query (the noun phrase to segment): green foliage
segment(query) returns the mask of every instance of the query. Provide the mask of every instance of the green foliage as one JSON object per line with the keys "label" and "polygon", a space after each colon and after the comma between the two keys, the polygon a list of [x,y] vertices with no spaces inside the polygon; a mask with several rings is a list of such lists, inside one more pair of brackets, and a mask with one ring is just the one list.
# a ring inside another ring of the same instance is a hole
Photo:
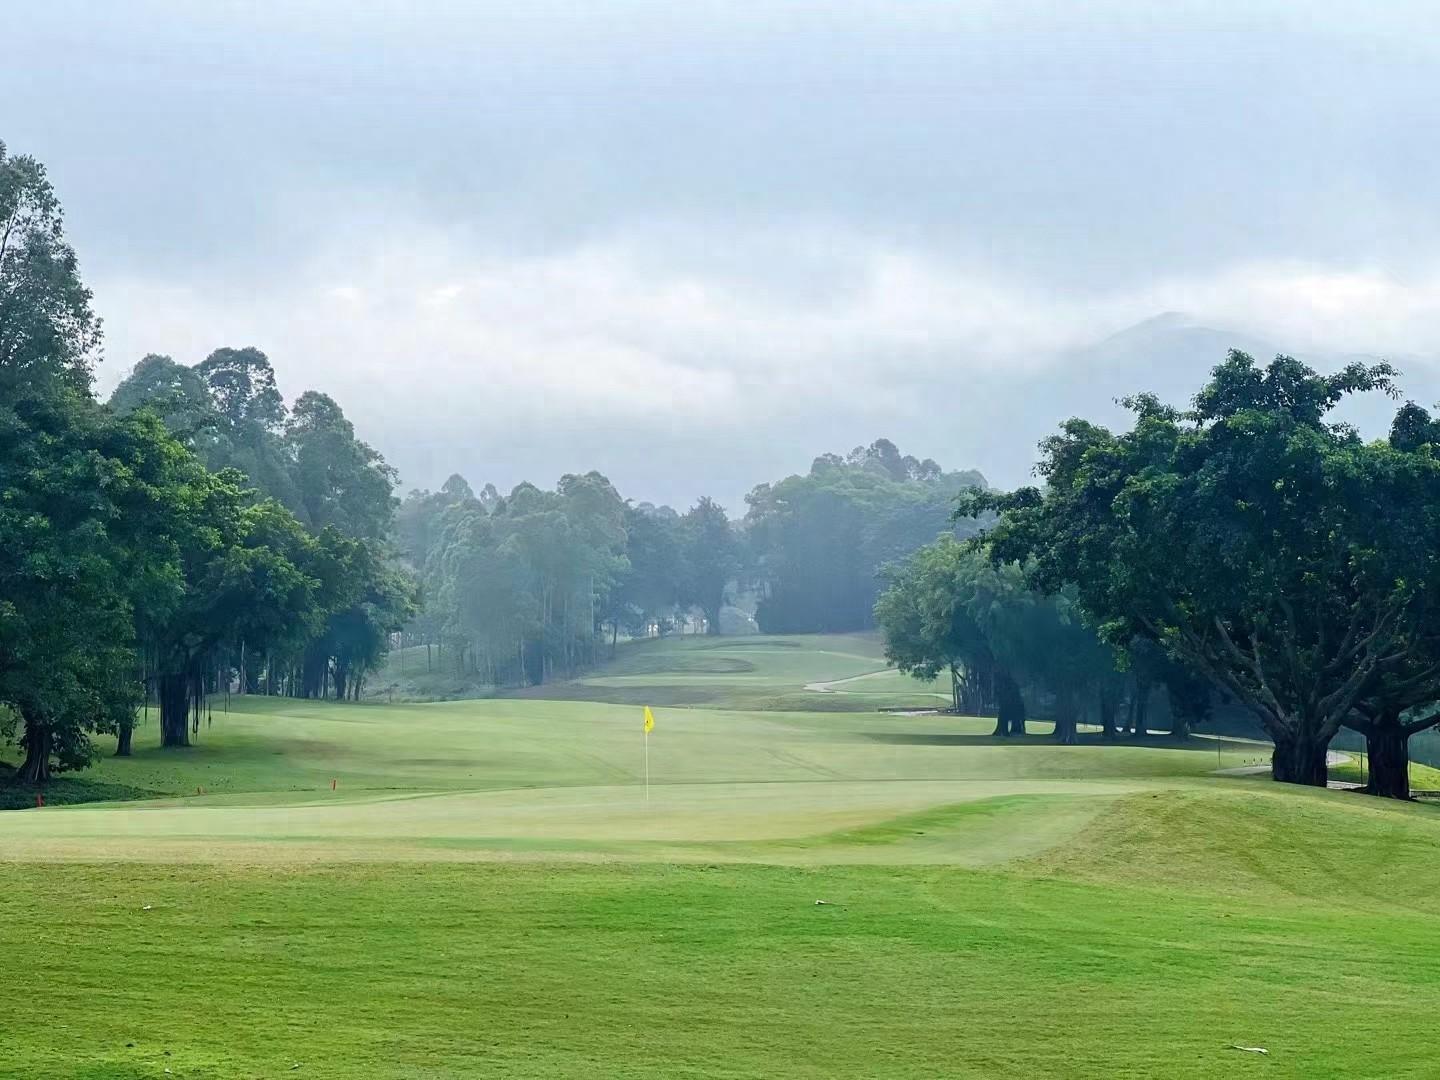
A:
{"label": "green foliage", "polygon": [[[380,664],[393,634],[414,617],[419,600],[414,580],[393,565],[387,549],[396,503],[392,493],[394,473],[375,450],[359,439],[338,405],[324,393],[306,392],[287,410],[277,388],[273,368],[263,351],[249,347],[217,349],[193,369],[156,355],[144,358],[111,397],[111,407],[122,413],[142,412],[156,415],[214,471],[233,470],[246,481],[240,499],[256,505],[252,521],[262,526],[269,546],[315,584],[303,610],[272,590],[260,590],[270,619],[223,619],[226,604],[216,595],[217,609],[193,613],[210,628],[204,635],[190,629],[157,652],[156,672],[186,678],[191,702],[234,666],[247,690],[282,689],[305,696],[358,696],[366,674]],[[210,535],[222,545],[242,543],[233,531],[227,536]],[[219,663],[220,674],[206,676]]]}
{"label": "green foliage", "polygon": [[683,600],[696,606],[705,614],[707,635],[720,634],[721,613],[728,600],[730,586],[742,572],[744,556],[742,542],[723,508],[708,497],[701,497],[695,506],[682,515],[679,526],[680,552],[680,593]]}
{"label": "green foliage", "polygon": [[1244,354],[1231,353],[1184,415],[1144,395],[1131,401],[1136,427],[1123,435],[1074,419],[1043,445],[1044,490],[1024,489],[1006,497],[973,496],[964,511],[1001,510],[1001,518],[989,535],[996,559],[1032,559],[1036,583],[1052,592],[1072,584],[1080,601],[1118,645],[1145,636],[1221,685],[1255,714],[1276,742],[1275,776],[1296,782],[1325,783],[1325,747],[1381,669],[1414,652],[1440,567],[1433,538],[1440,533],[1440,466],[1434,456],[1383,443],[1365,444],[1347,426],[1327,423],[1328,412],[1348,393],[1392,387],[1390,367],[1354,365],[1325,377],[1284,356],[1262,368]]}
{"label": "green foliage", "polygon": [[630,567],[625,557],[627,508],[607,479],[593,472],[562,477],[555,491],[547,492],[527,483],[517,486],[507,498],[476,498],[462,479],[455,478],[438,494],[413,492],[402,509],[401,522],[412,548],[411,558],[423,557],[423,577],[435,639],[448,645],[456,669],[485,676],[492,683],[542,683],[557,671],[568,674],[594,659],[598,616]]}
{"label": "green foliage", "polygon": [[681,517],[671,508],[643,504],[625,507],[626,565],[609,597],[607,616],[614,636],[622,628],[632,636],[643,637],[651,626],[661,627],[678,606],[687,591],[684,527]]}
{"label": "green foliage", "polygon": [[23,722],[22,741],[28,753],[21,779],[47,780],[52,756],[62,769],[87,765],[92,754],[88,734],[105,727],[138,701],[132,676],[130,597],[125,572],[129,561],[111,531],[116,505],[108,496],[127,482],[124,462],[103,455],[103,420],[78,392],[59,388],[55,393],[0,405],[0,626],[0,702],[9,707],[0,719],[7,737]]}
{"label": "green foliage", "polygon": [[36,388],[59,382],[73,391],[89,390],[92,361],[100,345],[100,323],[90,308],[91,294],[79,278],[77,256],[64,237],[62,211],[42,165],[30,156],[8,156],[4,143],[0,141],[0,400],[11,399],[24,388]]}
{"label": "green foliage", "polygon": [[1024,735],[1024,706],[1018,694],[1024,682],[1051,696],[1059,741],[1073,743],[1084,697],[1115,677],[1115,656],[1082,621],[1069,589],[1051,597],[1030,589],[1018,564],[995,564],[982,548],[945,536],[884,573],[886,588],[876,603],[876,617],[885,635],[886,655],[902,672],[929,679],[948,669],[951,673],[957,711],[979,712],[993,709],[998,714],[997,735]]}
{"label": "green foliage", "polygon": [[292,476],[298,501],[297,515],[315,532],[331,525],[345,534],[372,541],[383,541],[389,533],[396,503],[392,493],[396,475],[377,451],[355,437],[354,429],[337,404],[329,396],[310,390],[298,398],[285,425],[285,446],[292,464]]}
{"label": "green foliage", "polygon": [[816,459],[808,474],[757,487],[748,497],[746,524],[764,594],[756,613],[762,630],[775,633],[848,631],[869,627],[879,589],[878,570],[956,528],[950,522],[953,497],[962,489],[985,486],[984,478],[974,472],[944,474],[934,462],[901,455],[892,443],[882,439],[843,458],[832,454]]}
{"label": "green foliage", "polygon": [[[157,355],[144,357],[103,410],[90,395],[90,362],[99,344],[99,328],[61,226],[60,208],[41,167],[30,158],[8,156],[0,143],[0,737],[17,740],[27,754],[16,779],[44,783],[55,766],[75,769],[93,760],[92,734],[112,730],[127,755],[142,685],[158,690],[165,744],[186,743],[186,716],[206,691],[228,685],[237,659],[243,685],[254,682],[247,652],[263,651],[272,686],[277,665],[293,664],[289,687],[308,691],[316,658],[341,694],[380,660],[392,632],[414,613],[414,589],[389,562],[383,545],[393,515],[392,473],[324,394],[304,394],[288,417],[269,360],[256,348],[218,350],[192,369]],[[287,505],[320,535],[313,537]]]}

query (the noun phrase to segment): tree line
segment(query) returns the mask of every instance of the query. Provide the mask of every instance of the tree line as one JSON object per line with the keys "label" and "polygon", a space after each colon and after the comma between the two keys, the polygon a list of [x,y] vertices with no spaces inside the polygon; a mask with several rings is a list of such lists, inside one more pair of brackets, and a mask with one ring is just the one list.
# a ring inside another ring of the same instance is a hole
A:
{"label": "tree line", "polygon": [[606,477],[595,472],[563,476],[552,491],[524,482],[503,497],[489,484],[477,495],[463,478],[453,475],[438,492],[414,491],[402,503],[397,520],[397,545],[423,582],[427,606],[407,630],[407,639],[437,648],[442,662],[496,686],[540,684],[556,676],[568,676],[594,663],[608,633],[612,647],[621,632],[635,637],[672,632],[695,611],[697,628],[718,634],[726,603],[742,575],[740,534],[721,507],[704,497],[686,512],[624,501]]}
{"label": "tree line", "polygon": [[748,617],[733,606],[743,598],[753,603],[757,628],[767,632],[838,632],[872,627],[880,567],[941,535],[974,532],[973,525],[952,523],[953,497],[962,490],[985,484],[979,473],[947,473],[932,460],[919,461],[883,438],[844,457],[830,453],[815,460],[808,474],[758,486],[747,498],[746,516],[734,522],[714,499],[702,497],[686,511],[625,500],[599,472],[563,476],[552,491],[524,482],[503,496],[489,483],[477,494],[463,477],[453,476],[437,491],[413,490],[401,504],[396,521],[396,545],[424,585],[426,608],[406,630],[406,640],[439,651],[442,663],[494,685],[534,685],[594,664],[606,642],[698,629],[710,634],[734,631]]}
{"label": "tree line", "polygon": [[[1122,433],[1076,418],[1041,445],[1040,485],[1006,493],[971,491],[960,499],[959,517],[986,519],[986,529],[969,544],[930,547],[897,571],[879,609],[896,662],[919,671],[941,670],[953,662],[966,680],[993,676],[1002,683],[1036,653],[1019,629],[1047,604],[1107,650],[1114,670],[1160,671],[1176,713],[1194,717],[1220,696],[1252,715],[1272,741],[1275,780],[1323,787],[1330,744],[1343,727],[1366,739],[1372,794],[1409,796],[1409,738],[1440,722],[1440,422],[1412,401],[1399,406],[1387,438],[1368,441],[1332,414],[1348,396],[1369,391],[1399,396],[1391,365],[1355,363],[1326,376],[1284,355],[1265,365],[1232,351],[1184,411],[1143,394],[1127,400],[1135,425]],[[1104,694],[1106,665],[1095,665],[1091,686]]]}
{"label": "tree line", "polygon": [[223,687],[304,695],[350,696],[387,647],[390,633],[414,616],[415,588],[389,555],[393,475],[378,454],[357,439],[338,406],[322,393],[305,394],[287,411],[267,360],[256,349],[220,349],[193,368],[148,356],[105,404],[92,391],[102,329],[64,232],[62,211],[42,166],[30,157],[9,155],[0,143],[0,629],[0,734],[25,752],[16,779],[43,783],[55,768],[80,768],[94,759],[94,733],[113,733],[119,754],[129,754],[137,710],[152,697],[158,702],[163,746],[185,746],[198,728],[204,695]]}
{"label": "tree line", "polygon": [[1054,738],[1063,745],[1076,743],[1081,723],[1097,726],[1103,739],[1112,740],[1124,734],[1142,738],[1151,732],[1151,703],[1162,690],[1168,697],[1167,725],[1172,735],[1183,738],[1210,716],[1213,702],[1207,685],[1160,650],[1134,640],[1117,649],[1090,627],[1072,587],[1049,594],[1032,586],[1019,564],[996,562],[982,545],[946,536],[881,572],[886,586],[876,605],[876,617],[884,633],[887,658],[901,671],[925,679],[947,676],[956,714],[996,717],[995,737],[1024,736],[1031,702],[1038,702],[1054,724]]}

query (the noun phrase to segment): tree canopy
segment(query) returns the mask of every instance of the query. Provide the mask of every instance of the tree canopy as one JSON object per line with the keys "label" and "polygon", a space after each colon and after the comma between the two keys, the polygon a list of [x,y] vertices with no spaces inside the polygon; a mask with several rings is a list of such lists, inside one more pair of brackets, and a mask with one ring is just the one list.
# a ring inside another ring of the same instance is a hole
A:
{"label": "tree canopy", "polygon": [[1418,657],[1436,586],[1440,466],[1433,454],[1386,442],[1366,443],[1348,426],[1330,421],[1331,410],[1348,394],[1394,388],[1390,366],[1355,364],[1325,376],[1285,356],[1263,366],[1233,351],[1184,413],[1143,395],[1128,402],[1136,417],[1133,430],[1118,434],[1081,420],[1070,421],[1041,447],[1044,488],[969,497],[963,512],[999,511],[1000,517],[987,534],[995,559],[1026,561],[1033,582],[1050,593],[1069,587],[1110,641],[1148,638],[1225,689],[1256,716],[1275,742],[1274,773],[1283,782],[1325,784],[1327,744],[1381,675]]}
{"label": "tree canopy", "polygon": [[[957,526],[951,522],[952,500],[959,491],[986,486],[978,471],[945,473],[935,462],[902,455],[890,440],[881,439],[844,457],[828,454],[816,459],[808,474],[758,486],[747,497],[746,527],[761,591],[756,617],[765,632],[835,632],[865,629],[873,625],[873,611],[880,585],[877,574],[885,564],[905,557],[942,534],[956,534]],[[968,521],[957,528],[967,534],[975,529]]]}

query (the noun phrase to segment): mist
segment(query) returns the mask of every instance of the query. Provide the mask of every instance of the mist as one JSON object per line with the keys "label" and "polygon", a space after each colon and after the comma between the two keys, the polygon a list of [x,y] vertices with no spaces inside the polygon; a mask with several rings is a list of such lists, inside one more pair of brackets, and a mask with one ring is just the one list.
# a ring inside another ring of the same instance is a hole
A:
{"label": "mist", "polygon": [[[1008,487],[1027,481],[1037,439],[1081,407],[1163,384],[1194,388],[1231,339],[1305,356],[1320,367],[1351,354],[1395,359],[1417,401],[1439,398],[1440,286],[1433,141],[1437,107],[1426,76],[1435,50],[1422,6],[1318,5],[1300,17],[1285,5],[1069,5],[1045,4],[775,5],[746,13],[721,5],[618,4],[601,16],[564,4],[292,5],[283,10],[152,2],[108,8],[57,2],[11,14],[0,91],[6,140],[48,164],[107,334],[98,385],[106,392],[147,352],[194,364],[218,347],[255,345],[270,355],[286,398],[323,386],[399,471],[403,487],[435,487],[454,471],[501,485],[596,467],[637,498],[682,504],[707,491],[735,510],[751,485],[880,436]],[[1215,351],[1198,356],[1189,334],[1156,334],[1148,321],[1168,312],[1178,328],[1214,330]],[[1147,351],[1117,360],[1104,344],[1140,325]]]}

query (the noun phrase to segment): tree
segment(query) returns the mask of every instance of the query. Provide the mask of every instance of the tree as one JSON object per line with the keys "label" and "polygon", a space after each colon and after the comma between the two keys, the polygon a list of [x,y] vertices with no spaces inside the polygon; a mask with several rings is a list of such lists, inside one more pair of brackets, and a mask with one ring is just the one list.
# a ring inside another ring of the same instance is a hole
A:
{"label": "tree", "polygon": [[1433,457],[1361,441],[1351,428],[1326,421],[1336,404],[1351,393],[1392,389],[1390,366],[1354,364],[1326,377],[1285,356],[1262,368],[1250,357],[1233,351],[1196,397],[1194,409],[1182,414],[1145,395],[1130,400],[1136,427],[1123,435],[1074,419],[1041,446],[1045,490],[1026,488],[1007,496],[970,496],[960,512],[1000,511],[988,536],[996,559],[1032,559],[1032,579],[1051,592],[1073,584],[1078,600],[1114,643],[1148,636],[1184,664],[1219,684],[1254,713],[1274,741],[1274,776],[1282,782],[1324,785],[1328,744],[1379,672],[1416,654],[1424,595],[1436,574],[1434,507],[1440,507],[1440,476]]}
{"label": "tree", "polygon": [[172,605],[149,604],[139,612],[140,637],[146,647],[158,689],[163,747],[189,746],[189,716],[197,712],[218,650],[226,643],[244,641],[257,648],[317,632],[325,611],[319,603],[321,582],[303,572],[296,563],[311,562],[314,542],[289,512],[272,500],[250,505],[239,474],[231,471],[197,477],[183,512],[168,523],[170,540],[178,555],[183,587]]}
{"label": "tree", "polygon": [[7,738],[20,726],[19,741],[26,754],[16,779],[37,785],[50,779],[53,758],[63,770],[88,765],[94,752],[88,734],[110,726],[139,700],[135,690],[131,621],[124,558],[108,532],[114,505],[103,494],[111,484],[126,483],[122,464],[100,453],[100,420],[87,398],[62,386],[51,393],[0,405],[0,604],[0,695]]}
{"label": "tree", "polygon": [[877,603],[876,614],[886,638],[886,656],[906,673],[929,679],[948,667],[951,672],[957,711],[962,702],[993,704],[997,715],[996,736],[1025,735],[1026,708],[1021,684],[1050,696],[1054,710],[1056,740],[1066,745],[1077,741],[1078,723],[1089,694],[1098,690],[1101,717],[1113,719],[1120,679],[1113,654],[1082,621],[1070,590],[1049,597],[1030,588],[1019,564],[996,564],[981,546],[944,536],[883,574],[888,586]]}
{"label": "tree", "polygon": [[558,671],[570,674],[594,660],[598,626],[612,593],[628,571],[625,504],[605,477],[593,472],[562,477],[553,492],[522,482],[503,500],[488,487],[482,497],[437,498],[423,493],[408,499],[401,519],[409,533],[428,548],[423,557],[425,591],[431,604],[427,617],[453,655],[458,670],[481,675],[495,682],[542,683]]}
{"label": "tree", "polygon": [[681,519],[683,554],[682,596],[685,601],[699,607],[706,619],[706,633],[712,635],[719,635],[721,610],[727,602],[729,586],[734,582],[742,567],[741,541],[722,507],[708,497],[701,497],[695,505]]}
{"label": "tree", "polygon": [[324,566],[313,573],[322,585],[317,605],[323,612],[323,626],[304,643],[301,697],[325,696],[327,680],[337,700],[359,699],[366,675],[378,665],[388,650],[390,637],[414,617],[417,609],[416,583],[410,575],[387,565],[380,553],[368,542],[343,537],[335,529],[327,529],[316,539],[315,548]]}
{"label": "tree", "polygon": [[330,525],[349,536],[378,541],[388,536],[396,502],[392,494],[396,474],[377,451],[355,436],[353,426],[333,399],[324,394],[309,390],[297,399],[285,428],[285,444],[293,462],[293,479],[297,501],[297,515],[315,533]]}
{"label": "tree", "polygon": [[220,417],[205,381],[195,370],[162,355],[149,354],[142,358],[114,390],[109,400],[110,409],[123,416],[145,409],[154,413],[174,436],[208,462],[219,435]]}
{"label": "tree", "polygon": [[[1368,792],[1379,796],[1404,799],[1409,797],[1409,738],[1440,723],[1440,600],[1429,583],[1416,580],[1412,609],[1416,616],[1410,629],[1406,650],[1398,650],[1378,667],[1344,725],[1365,735],[1369,768]],[[1440,449],[1440,424],[1424,409],[1408,401],[1396,413],[1388,440],[1393,451],[1407,455],[1422,474],[1428,474]],[[1413,519],[1426,523],[1431,529],[1438,525],[1434,504],[1425,501],[1423,488],[1415,488],[1417,497],[1406,509]]]}
{"label": "tree", "polygon": [[[883,566],[903,559],[940,535],[958,532],[951,520],[954,496],[968,485],[984,486],[984,478],[973,472],[944,474],[934,462],[902,455],[891,441],[882,439],[866,447],[858,447],[845,458],[830,453],[815,459],[808,474],[759,485],[747,497],[746,533],[755,554],[762,595],[756,614],[761,629],[771,633],[852,631],[871,627],[879,585],[878,572]],[[971,533],[973,526],[968,521],[959,530]]]}
{"label": "tree", "polygon": [[680,601],[684,570],[680,516],[671,507],[642,504],[626,508],[624,525],[626,536],[625,556],[627,567],[619,576],[609,598],[607,618],[611,625],[612,649],[621,626],[633,635],[642,635],[651,623],[662,625]]}
{"label": "tree", "polygon": [[8,156],[4,143],[0,141],[0,400],[11,400],[22,391],[38,391],[56,382],[76,391],[89,392],[92,362],[101,341],[100,322],[90,309],[91,293],[80,280],[76,255],[64,237],[62,210],[41,164],[29,156]]}
{"label": "tree", "polygon": [[91,362],[100,343],[100,325],[90,309],[90,293],[80,280],[75,254],[64,238],[61,209],[41,165],[31,157],[10,157],[0,142],[0,707],[0,736],[17,737],[26,755],[16,777],[39,784],[49,779],[53,760],[61,768],[82,767],[94,752],[88,734],[113,725],[134,703],[127,566],[112,535],[115,496],[131,486],[127,466],[104,453],[104,424],[90,397]]}
{"label": "tree", "polygon": [[994,650],[978,619],[992,619],[991,593],[980,581],[995,574],[983,554],[947,537],[919,550],[907,560],[881,571],[886,586],[876,603],[876,618],[885,636],[885,655],[901,672],[929,681],[944,671],[949,673],[954,711],[981,712],[993,702],[998,708],[995,735],[1024,734],[1024,705],[1011,673],[996,661]]}

